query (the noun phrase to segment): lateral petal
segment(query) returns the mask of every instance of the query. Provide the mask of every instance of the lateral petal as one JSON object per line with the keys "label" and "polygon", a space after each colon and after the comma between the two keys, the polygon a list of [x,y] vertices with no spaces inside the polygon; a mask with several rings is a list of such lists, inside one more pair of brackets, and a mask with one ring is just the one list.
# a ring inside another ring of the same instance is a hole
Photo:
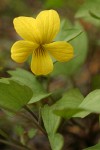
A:
{"label": "lateral petal", "polygon": [[73,48],[69,43],[61,41],[57,41],[59,42],[54,42],[49,44],[45,44],[44,47],[45,49],[49,51],[52,56],[57,60],[61,62],[69,61],[69,60],[73,58],[74,55]]}
{"label": "lateral petal", "polygon": [[54,38],[58,32],[60,27],[60,19],[58,13],[54,10],[47,10],[40,12],[38,16],[36,18],[38,28],[40,32],[42,41],[41,40],[42,44],[46,43],[50,43]]}
{"label": "lateral petal", "polygon": [[41,51],[41,49],[36,50],[38,51],[33,51],[32,59],[31,64],[31,68],[32,72],[36,75],[46,75],[51,72],[52,72],[53,68],[53,65],[52,60],[47,51]]}
{"label": "lateral petal", "polygon": [[32,42],[21,40],[16,42],[15,42],[12,47],[11,50],[11,58],[15,61],[19,63],[23,63],[28,57],[38,46],[38,44]]}
{"label": "lateral petal", "polygon": [[14,22],[14,27],[17,33],[24,39],[30,41],[34,41],[32,42],[38,43],[40,40],[40,34],[36,24],[36,19],[35,19],[31,17],[18,17],[14,19],[13,24]]}

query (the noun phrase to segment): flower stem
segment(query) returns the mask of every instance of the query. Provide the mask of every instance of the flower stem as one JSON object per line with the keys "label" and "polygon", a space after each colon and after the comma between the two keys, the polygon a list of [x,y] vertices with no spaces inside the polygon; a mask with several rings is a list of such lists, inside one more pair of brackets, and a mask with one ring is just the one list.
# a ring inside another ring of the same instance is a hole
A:
{"label": "flower stem", "polygon": [[[46,136],[47,136],[47,135],[46,131],[42,128],[38,122],[38,118],[36,116],[33,112],[34,111],[30,110],[31,109],[27,106],[23,107],[25,108],[25,111],[26,109],[28,113],[32,116],[33,120],[32,120],[34,125]],[[29,118],[28,117],[28,119],[29,119]]]}
{"label": "flower stem", "polygon": [[31,109],[26,105],[25,104],[24,109],[27,110],[38,122],[38,118],[37,117]]}

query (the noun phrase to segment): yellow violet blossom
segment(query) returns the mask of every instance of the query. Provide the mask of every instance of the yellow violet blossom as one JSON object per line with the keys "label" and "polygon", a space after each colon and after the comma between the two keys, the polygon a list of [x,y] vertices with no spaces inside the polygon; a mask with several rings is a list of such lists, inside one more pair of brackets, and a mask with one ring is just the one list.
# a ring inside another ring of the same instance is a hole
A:
{"label": "yellow violet blossom", "polygon": [[52,56],[58,61],[62,62],[69,61],[72,57],[73,59],[73,47],[68,43],[64,41],[60,41],[54,42],[53,40],[57,34],[60,28],[60,19],[58,13],[54,10],[47,10],[40,12],[36,18],[35,20],[33,17],[23,17],[23,16],[15,18],[14,21],[14,27],[16,31],[16,32],[24,39],[16,42],[15,42],[11,49],[11,58],[15,61],[19,63],[24,63],[22,62],[26,61],[30,54],[31,56],[32,54],[31,68],[32,72],[37,75],[46,75],[51,72],[52,72],[53,68],[53,64],[51,56]]}

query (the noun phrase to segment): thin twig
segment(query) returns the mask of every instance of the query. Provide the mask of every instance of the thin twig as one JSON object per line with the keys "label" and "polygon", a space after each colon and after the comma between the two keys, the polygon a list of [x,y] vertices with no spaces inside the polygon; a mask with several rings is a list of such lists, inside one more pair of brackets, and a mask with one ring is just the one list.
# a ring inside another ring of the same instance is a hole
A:
{"label": "thin twig", "polygon": [[11,141],[5,141],[7,140],[0,139],[0,142],[10,146],[18,148],[20,150],[30,150],[28,147],[17,145],[13,143],[9,142]]}
{"label": "thin twig", "polygon": [[7,134],[4,130],[0,129],[0,133],[6,140],[5,139],[6,143],[8,139],[9,142],[11,142],[16,145],[18,145],[22,147],[27,147],[20,142],[14,139]]}

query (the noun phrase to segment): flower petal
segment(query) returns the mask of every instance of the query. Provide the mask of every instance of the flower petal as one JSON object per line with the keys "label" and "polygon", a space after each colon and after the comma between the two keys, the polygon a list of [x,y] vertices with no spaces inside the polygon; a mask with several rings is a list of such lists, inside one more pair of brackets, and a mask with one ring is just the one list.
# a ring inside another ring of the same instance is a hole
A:
{"label": "flower petal", "polygon": [[21,63],[25,61],[28,57],[38,46],[37,44],[32,42],[26,41],[20,40],[22,41],[18,41],[14,43],[11,49],[11,58],[15,61],[19,63]]}
{"label": "flower petal", "polygon": [[14,22],[14,27],[16,31],[22,38],[26,40],[31,41],[38,43],[38,42],[40,38],[40,34],[38,29],[37,28],[36,23],[36,19],[35,19],[31,17],[18,17],[14,19],[13,24]]}
{"label": "flower petal", "polygon": [[61,62],[68,61],[72,58],[73,58],[74,54],[73,52],[73,48],[70,44],[66,42],[58,41],[59,42],[55,42],[48,44],[46,44],[45,43],[44,48],[49,51],[52,56],[57,60]]}
{"label": "flower petal", "polygon": [[52,72],[53,68],[52,58],[51,60],[50,56],[47,51],[43,50],[41,52],[41,49],[37,49],[37,50],[33,52],[31,65],[31,69],[34,74],[39,75],[46,75],[51,72]]}
{"label": "flower petal", "polygon": [[36,19],[38,28],[39,28],[41,36],[42,36],[42,44],[44,43],[48,43],[52,41],[58,32],[60,27],[60,19],[58,13],[54,10],[47,10],[40,12]]}

